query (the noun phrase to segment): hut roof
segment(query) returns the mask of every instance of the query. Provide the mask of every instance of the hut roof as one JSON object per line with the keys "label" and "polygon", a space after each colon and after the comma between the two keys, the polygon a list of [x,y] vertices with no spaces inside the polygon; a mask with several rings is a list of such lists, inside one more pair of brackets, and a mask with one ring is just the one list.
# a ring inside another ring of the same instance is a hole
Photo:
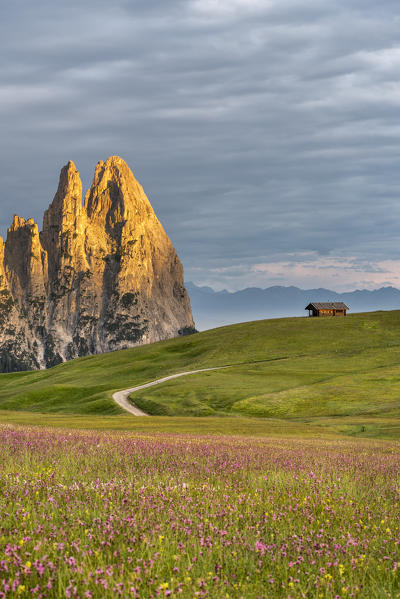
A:
{"label": "hut roof", "polygon": [[308,310],[313,309],[313,308],[317,310],[329,309],[344,310],[349,310],[348,306],[342,302],[312,302],[304,309]]}

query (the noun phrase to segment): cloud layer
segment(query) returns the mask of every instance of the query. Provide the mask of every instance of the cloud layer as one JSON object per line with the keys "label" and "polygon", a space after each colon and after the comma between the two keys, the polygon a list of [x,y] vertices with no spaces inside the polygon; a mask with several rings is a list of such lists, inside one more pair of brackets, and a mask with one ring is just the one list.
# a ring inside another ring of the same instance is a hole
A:
{"label": "cloud layer", "polygon": [[39,219],[56,191],[59,168],[73,158],[87,187],[97,160],[119,153],[133,168],[184,262],[187,280],[235,289],[251,284],[267,286],[276,282],[309,286],[311,270],[313,285],[334,287],[377,286],[384,282],[399,285],[400,233],[400,127],[398,116],[400,105],[400,12],[398,2],[363,0],[227,0],[130,0],[71,2],[15,0],[1,8],[0,101],[0,170],[1,192],[0,232],[4,234],[14,212]]}

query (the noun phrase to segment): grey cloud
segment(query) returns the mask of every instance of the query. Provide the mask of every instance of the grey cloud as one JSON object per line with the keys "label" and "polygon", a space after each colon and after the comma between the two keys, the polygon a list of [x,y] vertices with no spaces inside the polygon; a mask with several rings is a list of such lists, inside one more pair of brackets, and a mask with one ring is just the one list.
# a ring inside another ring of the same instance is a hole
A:
{"label": "grey cloud", "polygon": [[[195,2],[171,1],[61,2],[17,0],[1,8],[0,99],[0,165],[1,197],[0,232],[4,234],[14,211],[40,220],[56,189],[59,169],[72,157],[88,187],[96,162],[111,154],[121,154],[132,167],[184,261],[187,278],[219,282],[222,273],[209,270],[262,261],[283,261],[288,253],[313,251],[320,255],[356,255],[370,260],[399,259],[400,207],[397,199],[400,180],[398,111],[400,96],[397,76],[400,58],[384,62],[399,47],[399,6],[393,2],[378,3],[366,0],[244,2],[227,0],[222,13],[211,0],[202,2],[208,11],[198,10]],[[237,289],[246,280],[236,269]]]}

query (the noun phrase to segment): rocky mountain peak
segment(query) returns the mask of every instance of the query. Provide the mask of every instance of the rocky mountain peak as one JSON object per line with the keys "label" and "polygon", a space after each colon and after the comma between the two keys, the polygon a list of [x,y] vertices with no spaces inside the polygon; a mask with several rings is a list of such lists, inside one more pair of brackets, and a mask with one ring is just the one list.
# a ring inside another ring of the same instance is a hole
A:
{"label": "rocky mountain peak", "polygon": [[14,214],[12,223],[8,229],[8,233],[16,231],[21,228],[23,228],[26,226],[27,222],[24,218],[17,216],[19,215]]}
{"label": "rocky mountain peak", "polygon": [[117,156],[112,156],[104,162],[99,162],[96,168],[94,179],[90,190],[86,198],[85,205],[89,219],[96,220],[99,216],[108,223],[117,222],[121,222],[127,219],[139,210],[148,213],[153,212],[141,186],[135,178],[132,172],[123,159]]}
{"label": "rocky mountain peak", "polygon": [[82,183],[78,172],[73,162],[69,161],[67,165],[62,168],[59,180],[58,188],[53,200],[49,207],[45,212],[44,216],[43,227],[44,231],[52,227],[57,226],[62,228],[64,224],[72,221],[83,214],[82,197]]}
{"label": "rocky mountain peak", "polygon": [[[84,355],[128,347],[172,337],[194,328],[189,299],[183,281],[183,268],[169,239],[157,218],[142,188],[123,159],[116,155],[97,164],[93,181],[82,205],[82,183],[75,165],[71,160],[62,168],[56,195],[44,215],[42,233],[33,220],[15,216],[8,232],[6,243],[0,242],[0,369],[10,370],[51,366],[65,360]],[[19,343],[13,346],[12,340],[17,338]],[[5,308],[1,302],[7,296]]]}

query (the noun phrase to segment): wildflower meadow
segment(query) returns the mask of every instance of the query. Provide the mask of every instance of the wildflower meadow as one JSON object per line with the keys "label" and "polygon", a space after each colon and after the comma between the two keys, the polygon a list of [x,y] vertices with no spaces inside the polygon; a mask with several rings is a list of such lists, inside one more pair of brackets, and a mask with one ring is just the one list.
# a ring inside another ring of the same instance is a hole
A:
{"label": "wildflower meadow", "polygon": [[400,597],[400,443],[390,441],[295,439],[264,439],[194,435],[73,432],[49,429],[2,426],[0,430],[0,544],[0,597],[150,598],[174,596],[224,598],[295,598]]}

